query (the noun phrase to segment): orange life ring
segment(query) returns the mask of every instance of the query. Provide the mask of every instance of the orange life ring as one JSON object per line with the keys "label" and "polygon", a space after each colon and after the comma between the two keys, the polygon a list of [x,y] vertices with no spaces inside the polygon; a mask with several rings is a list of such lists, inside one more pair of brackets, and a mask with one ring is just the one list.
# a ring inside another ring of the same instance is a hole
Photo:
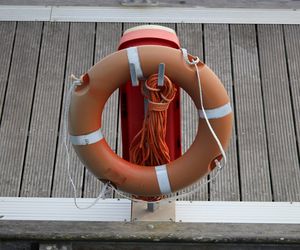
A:
{"label": "orange life ring", "polygon": [[[205,121],[201,112],[200,94],[194,67],[187,64],[180,50],[161,46],[148,45],[130,48],[113,53],[95,64],[86,74],[81,77],[81,85],[76,87],[72,95],[69,112],[69,127],[70,139],[77,154],[81,160],[90,171],[101,180],[109,181],[119,189],[132,194],[146,196],[154,196],[174,192],[192,184],[210,171],[215,167],[214,159],[219,159],[221,155],[220,150],[211,133]],[[129,64],[135,64],[137,77],[147,77],[156,73],[159,63],[165,63],[165,74],[187,92],[191,97],[199,111],[198,131],[194,142],[184,155],[169,164],[160,166],[139,166],[124,160],[113,152],[101,134],[101,117],[104,106],[110,95],[118,88],[132,78]],[[196,65],[199,69],[203,96],[203,103],[210,123],[224,148],[228,147],[231,134],[233,118],[229,102],[229,98],[224,87],[216,75],[204,63],[200,62]],[[194,58],[189,55],[190,59]]]}

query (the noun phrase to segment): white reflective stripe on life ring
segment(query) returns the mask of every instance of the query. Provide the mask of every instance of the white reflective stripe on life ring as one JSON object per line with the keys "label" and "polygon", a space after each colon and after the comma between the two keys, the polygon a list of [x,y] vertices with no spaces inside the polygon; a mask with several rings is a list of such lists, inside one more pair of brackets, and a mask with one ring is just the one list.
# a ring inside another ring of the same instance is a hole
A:
{"label": "white reflective stripe on life ring", "polygon": [[103,135],[102,134],[101,129],[102,128],[98,129],[98,130],[88,134],[84,135],[77,135],[79,136],[70,135],[70,140],[73,145],[87,145],[95,143],[103,139]]}
{"label": "white reflective stripe on life ring", "polygon": [[166,165],[155,166],[156,174],[157,178],[161,194],[168,194],[172,192],[171,188],[167,171],[167,169]]}
{"label": "white reflective stripe on life ring", "polygon": [[[205,109],[205,113],[206,113],[208,119],[215,119],[223,117],[231,113],[232,111],[230,103],[228,103],[220,107],[213,109]],[[200,118],[205,118],[202,110],[198,110]]]}
{"label": "white reflective stripe on life ring", "polygon": [[[130,67],[130,74],[133,87],[134,86],[138,86],[138,79],[142,79],[144,78],[143,73],[140,62],[138,51],[137,47],[131,47],[126,49],[127,51],[128,62]],[[132,67],[133,66],[135,67]]]}

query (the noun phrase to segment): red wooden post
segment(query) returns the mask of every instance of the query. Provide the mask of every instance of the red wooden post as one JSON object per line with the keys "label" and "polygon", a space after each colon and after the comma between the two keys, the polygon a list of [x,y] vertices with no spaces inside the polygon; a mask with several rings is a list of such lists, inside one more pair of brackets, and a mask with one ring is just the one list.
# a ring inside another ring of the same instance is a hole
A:
{"label": "red wooden post", "polygon": [[[144,118],[144,99],[141,93],[140,87],[133,87],[129,81],[127,84],[120,89],[122,137],[123,149],[123,158],[129,161],[129,147],[132,140],[139,130],[141,129]],[[144,26],[138,26],[125,31],[120,41],[119,50],[134,46],[149,45],[155,45],[166,46],[178,49],[180,48],[179,40],[174,30],[162,26],[152,25],[146,25]],[[178,158],[181,154],[181,141],[180,118],[180,98],[179,89],[177,89],[177,95],[169,106],[168,113],[167,130],[166,141],[169,147],[171,160]]]}

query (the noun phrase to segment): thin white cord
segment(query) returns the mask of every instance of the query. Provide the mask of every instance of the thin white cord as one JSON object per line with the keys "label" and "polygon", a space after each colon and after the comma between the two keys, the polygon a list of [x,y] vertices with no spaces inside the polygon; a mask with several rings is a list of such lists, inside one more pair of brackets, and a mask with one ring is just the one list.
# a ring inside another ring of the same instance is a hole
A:
{"label": "thin white cord", "polygon": [[215,162],[218,167],[218,168],[222,168],[226,165],[227,161],[226,155],[222,145],[216,134],[211,125],[208,118],[204,107],[203,100],[202,85],[201,87],[200,73],[197,65],[200,61],[201,60],[197,57],[191,61],[189,60],[188,55],[186,49],[181,49],[183,54],[183,56],[187,64],[195,66],[198,84],[199,88],[197,89],[199,90],[200,102],[201,107],[204,117],[209,129],[215,140],[220,150],[224,160],[224,164],[222,167],[217,159]]}
{"label": "thin white cord", "polygon": [[[217,143],[218,146],[220,150],[224,160],[224,164],[223,166],[217,166],[223,168],[226,164],[227,163],[227,159],[226,154],[222,145],[220,141],[212,127],[207,116],[203,103],[203,97],[201,84],[200,77],[200,73],[198,68],[196,64],[194,64],[194,65],[196,69],[197,78],[198,82],[200,99],[201,108],[206,122],[208,126],[210,131],[214,138]],[[217,160],[215,160],[215,162],[220,162]],[[216,164],[218,165],[218,163]]]}
{"label": "thin white cord", "polygon": [[77,208],[82,210],[84,209],[88,209],[92,207],[102,198],[103,198],[104,200],[106,191],[109,186],[109,182],[105,183],[98,196],[92,203],[85,207],[82,207],[78,205],[77,200],[77,191],[73,179],[71,175],[70,166],[70,157],[68,145],[67,141],[68,127],[68,114],[70,106],[71,98],[71,96],[73,92],[76,87],[81,85],[81,81],[78,77],[77,79],[72,73],[71,77],[72,81],[72,84],[67,92],[66,101],[64,113],[63,128],[63,142],[66,153],[67,159],[67,169],[68,177],[72,186],[74,195],[74,203]]}

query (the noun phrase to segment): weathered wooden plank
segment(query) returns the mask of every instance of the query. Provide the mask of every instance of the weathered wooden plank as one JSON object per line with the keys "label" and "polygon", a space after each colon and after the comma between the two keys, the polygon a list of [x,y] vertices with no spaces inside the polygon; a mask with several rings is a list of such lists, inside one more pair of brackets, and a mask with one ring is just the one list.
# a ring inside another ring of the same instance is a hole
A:
{"label": "weathered wooden plank", "polygon": [[[194,140],[198,127],[198,114],[195,106],[193,102],[189,96],[181,89],[181,127],[182,133],[181,137],[182,143],[182,152],[184,153],[190,146]],[[182,47],[187,49],[189,53],[198,56],[203,61],[203,39],[202,24],[177,24],[177,34]],[[208,200],[208,189],[207,185],[203,185],[198,192],[186,197],[185,200]],[[207,179],[204,178],[192,186],[185,189],[182,191],[188,191],[197,186],[201,185]]]}
{"label": "weathered wooden plank", "polygon": [[[70,29],[68,49],[66,71],[65,76],[64,96],[62,104],[62,108],[64,111],[67,91],[71,83],[69,77],[72,73],[79,76],[86,71],[93,65],[94,53],[95,31],[95,23],[71,23]],[[51,195],[55,197],[73,197],[73,190],[67,175],[67,168],[66,153],[62,143],[63,135],[62,137],[63,119],[63,112],[60,121],[59,131],[60,137],[58,143],[57,155],[55,165],[52,193]],[[81,196],[84,183],[84,167],[81,163],[69,142],[68,141],[70,152],[70,171],[76,185],[78,196]]]}
{"label": "weathered wooden plank", "polygon": [[7,89],[5,106],[3,112],[1,127],[0,156],[0,196],[17,196],[19,192],[23,166],[23,159],[25,155],[29,124],[35,85],[36,73],[39,55],[42,27],[42,23],[20,22],[17,27],[14,50]]}
{"label": "weathered wooden plank", "polygon": [[[235,102],[234,100],[232,79],[231,56],[230,45],[229,26],[225,24],[204,24],[204,48],[205,62],[216,74],[220,79],[224,85],[230,98],[231,105],[234,111]],[[231,142],[227,152],[228,163],[216,180],[210,183],[210,200],[240,200],[239,186],[237,153],[236,136],[236,128],[233,126]]]}
{"label": "weathered wooden plank", "polygon": [[290,96],[288,75],[287,68],[282,25],[258,25],[258,37],[261,72],[263,94],[266,120],[267,134],[270,162],[270,168],[272,179],[273,195],[274,201],[296,201],[300,199],[300,172],[296,146],[296,142],[291,101]]}
{"label": "weathered wooden plank", "polygon": [[25,196],[46,197],[50,196],[53,170],[57,140],[58,123],[60,112],[60,102],[63,88],[66,56],[68,39],[69,24],[65,23],[45,23],[43,34],[43,38],[40,56],[37,80],[29,135],[26,157],[24,165],[24,171],[20,195]]}
{"label": "weathered wooden plank", "polygon": [[238,147],[240,171],[241,197],[243,201],[272,201],[272,195],[268,155],[264,114],[264,108],[261,90],[261,85],[259,64],[255,25],[231,25],[231,40],[235,97],[235,101],[238,138]]}
{"label": "weathered wooden plank", "polygon": [[129,23],[123,23],[123,33],[128,29],[138,26],[143,25],[147,25],[146,23],[136,22],[131,22]]}
{"label": "weathered wooden plank", "polygon": [[[96,35],[95,56],[94,64],[106,56],[117,50],[118,44],[121,36],[122,30],[122,23],[97,23]],[[105,138],[108,143],[113,151],[116,152],[117,150],[118,131],[119,105],[119,91],[117,90],[112,94],[104,108],[102,119],[102,131]],[[85,178],[84,197],[93,197],[98,196],[100,191],[103,186],[102,183],[87,170],[86,171]],[[107,196],[111,197],[113,194],[108,194]]]}
{"label": "weathered wooden plank", "polygon": [[9,73],[13,50],[14,40],[15,36],[16,24],[15,22],[1,22],[0,25],[0,56],[1,54],[0,61],[0,66],[1,64],[0,71],[0,126],[1,124],[2,112],[5,99],[5,94],[8,81],[8,77]]}
{"label": "weathered wooden plank", "polygon": [[[167,0],[163,0],[157,1],[153,0],[152,2],[158,2],[159,6],[167,7],[165,6],[174,7],[195,7],[222,8],[226,7],[229,8],[284,8],[282,9],[291,8],[300,8],[300,5],[297,0],[271,0],[273,1],[265,0],[256,0],[248,1],[228,0],[217,1],[203,0],[187,0],[181,1]],[[78,6],[82,6],[83,4],[81,0],[24,0],[0,0],[0,4],[25,5],[43,5],[68,6],[73,5]],[[132,0],[85,0],[83,5],[90,6],[121,6],[120,2],[127,2],[132,4]],[[137,1],[137,3],[142,2],[141,0]]]}
{"label": "weathered wooden plank", "polygon": [[122,146],[123,148],[122,141],[122,135],[121,118],[121,111],[119,107],[119,112],[118,117],[119,115],[118,123],[118,127],[117,136],[118,134],[116,148],[116,152],[121,158],[123,155],[123,150]]}
{"label": "weathered wooden plank", "polygon": [[291,96],[292,100],[294,120],[294,124],[296,129],[296,133],[297,139],[299,165],[300,167],[300,161],[299,156],[300,158],[300,86],[299,82],[300,76],[300,25],[284,25],[284,32],[286,48],[288,68],[290,84]]}

